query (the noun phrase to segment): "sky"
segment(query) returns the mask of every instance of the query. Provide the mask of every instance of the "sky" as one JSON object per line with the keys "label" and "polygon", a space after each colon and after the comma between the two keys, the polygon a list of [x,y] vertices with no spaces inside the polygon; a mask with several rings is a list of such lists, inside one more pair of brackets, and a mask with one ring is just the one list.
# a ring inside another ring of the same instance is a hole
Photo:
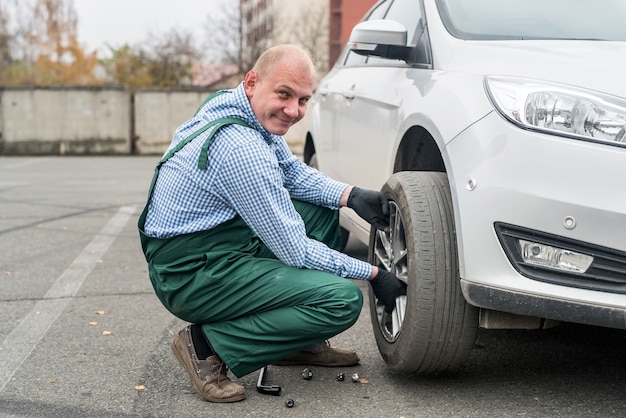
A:
{"label": "sky", "polygon": [[165,33],[174,28],[186,28],[204,39],[206,35],[206,20],[210,13],[219,13],[225,1],[232,2],[234,7],[238,4],[238,0],[73,0],[74,8],[78,18],[78,34],[79,42],[89,50],[108,51],[107,44],[117,47],[127,44],[133,45],[147,39],[151,33],[156,35]]}

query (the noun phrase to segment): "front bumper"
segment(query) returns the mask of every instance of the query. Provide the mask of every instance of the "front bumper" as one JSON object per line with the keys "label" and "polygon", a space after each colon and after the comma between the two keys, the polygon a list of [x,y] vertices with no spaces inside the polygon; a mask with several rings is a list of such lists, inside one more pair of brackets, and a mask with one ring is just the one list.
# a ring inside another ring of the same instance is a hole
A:
{"label": "front bumper", "polygon": [[475,306],[484,307],[494,310],[508,312],[520,315],[554,319],[554,320],[621,329],[626,329],[626,311],[622,308],[616,308],[608,306],[591,304],[569,300],[559,299],[554,296],[543,296],[511,291],[507,289],[500,289],[470,282],[462,279],[461,287],[467,302]]}
{"label": "front bumper", "polygon": [[539,280],[523,274],[508,258],[494,227],[498,222],[622,253],[626,252],[626,201],[623,182],[626,177],[626,149],[537,133],[515,127],[494,112],[464,131],[447,145],[445,155],[454,202],[463,292],[468,302],[480,307],[533,316],[621,328],[626,328],[626,297],[623,291],[581,286],[558,280]]}

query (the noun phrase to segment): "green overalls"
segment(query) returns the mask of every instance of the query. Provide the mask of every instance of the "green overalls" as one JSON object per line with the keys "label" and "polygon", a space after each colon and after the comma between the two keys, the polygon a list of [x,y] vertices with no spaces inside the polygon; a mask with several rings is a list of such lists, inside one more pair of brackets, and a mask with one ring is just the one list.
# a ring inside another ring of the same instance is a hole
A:
{"label": "green overalls", "polygon": [[[152,193],[161,165],[200,133],[196,131],[165,156],[157,165],[150,189],[147,203],[138,221],[141,243],[148,265],[149,276],[157,296],[169,311],[182,320],[202,325],[202,329],[216,352],[238,378],[305,347],[332,337],[352,326],[360,314],[363,298],[361,291],[352,281],[324,272],[287,266],[275,257],[239,216],[210,230],[163,239],[149,237],[143,231]],[[340,241],[338,211],[294,200],[294,206],[304,220],[308,236],[337,249]],[[218,121],[201,128],[202,133],[212,126],[216,126],[202,148],[207,151],[213,134],[228,123],[246,124],[239,119]],[[206,152],[201,152],[199,166],[206,168]]]}

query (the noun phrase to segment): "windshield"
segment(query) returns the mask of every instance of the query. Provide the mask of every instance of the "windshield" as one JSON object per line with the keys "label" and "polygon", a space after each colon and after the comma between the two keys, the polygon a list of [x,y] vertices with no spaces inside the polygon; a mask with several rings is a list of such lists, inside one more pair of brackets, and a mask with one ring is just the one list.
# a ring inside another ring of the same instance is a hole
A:
{"label": "windshield", "polygon": [[439,12],[446,28],[455,37],[468,40],[501,39],[582,39],[618,41],[626,41],[626,1],[622,0],[456,0],[437,0]]}

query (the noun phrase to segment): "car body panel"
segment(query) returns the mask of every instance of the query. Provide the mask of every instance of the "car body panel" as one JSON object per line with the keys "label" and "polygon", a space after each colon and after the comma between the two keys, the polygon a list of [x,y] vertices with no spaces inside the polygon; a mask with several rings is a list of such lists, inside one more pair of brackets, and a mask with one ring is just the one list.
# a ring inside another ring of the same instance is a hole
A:
{"label": "car body panel", "polygon": [[[532,298],[541,301],[534,313],[550,319],[550,301],[558,301],[560,309],[552,318],[600,325],[626,327],[626,320],[621,323],[620,311],[626,319],[626,295],[619,292],[607,292],[545,282],[529,278],[520,273],[507,257],[494,228],[495,223],[502,222],[626,253],[626,200],[623,183],[626,178],[626,146],[619,144],[610,145],[521,128],[507,120],[496,111],[486,91],[485,76],[513,76],[574,86],[626,99],[626,86],[622,74],[626,64],[626,42],[581,40],[462,40],[450,35],[441,21],[434,0],[423,0],[432,65],[409,64],[395,60],[375,59],[375,64],[343,65],[341,59],[319,85],[332,92],[312,98],[309,134],[315,145],[320,170],[342,182],[378,190],[394,172],[403,140],[410,140],[414,128],[424,129],[438,146],[452,192],[463,290],[467,299],[481,307],[533,315]],[[369,243],[369,225],[349,209],[342,208],[341,224],[363,243]],[[479,288],[496,290],[504,298],[477,297],[469,294]],[[590,306],[597,320],[587,322],[574,311]],[[523,310],[515,306],[516,294],[527,305]],[[564,222],[566,216],[575,219],[575,227],[567,227]],[[324,114],[332,116],[332,128],[325,121]],[[597,314],[605,308],[608,315]]]}
{"label": "car body panel", "polygon": [[[513,267],[504,254],[493,228],[494,222],[506,222],[619,250],[626,251],[626,198],[618,190],[623,189],[623,180],[626,175],[626,149],[523,131],[504,121],[498,114],[492,113],[452,142],[447,150],[453,163],[448,172],[455,206],[462,277],[468,281],[505,289],[586,302],[621,307],[626,307],[626,297],[622,294],[615,294],[555,285],[523,277]],[[576,228],[566,229],[563,220],[569,216],[576,220]],[[467,187],[471,179],[475,188]]]}

